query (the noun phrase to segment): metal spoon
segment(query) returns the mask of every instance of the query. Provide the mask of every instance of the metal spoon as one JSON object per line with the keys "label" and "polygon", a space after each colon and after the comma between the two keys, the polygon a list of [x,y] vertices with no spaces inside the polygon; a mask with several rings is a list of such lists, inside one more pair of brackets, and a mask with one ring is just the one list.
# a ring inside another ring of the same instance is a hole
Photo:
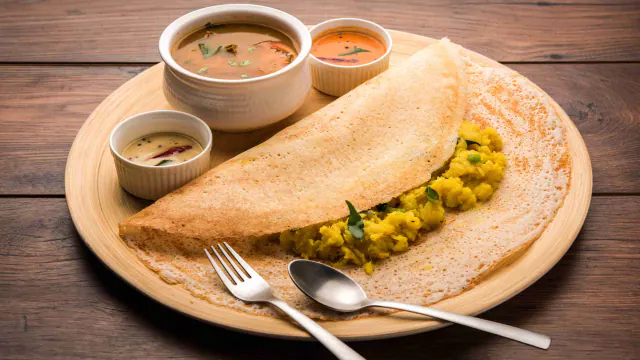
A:
{"label": "metal spoon", "polygon": [[338,270],[318,262],[306,260],[294,260],[288,266],[290,277],[299,289],[312,299],[323,305],[340,312],[352,312],[371,307],[384,307],[402,310],[425,315],[459,324],[501,336],[543,349],[549,349],[551,340],[548,336],[506,325],[482,319],[453,313],[441,310],[425,307],[394,302],[373,300],[369,299],[361,287],[352,279]]}

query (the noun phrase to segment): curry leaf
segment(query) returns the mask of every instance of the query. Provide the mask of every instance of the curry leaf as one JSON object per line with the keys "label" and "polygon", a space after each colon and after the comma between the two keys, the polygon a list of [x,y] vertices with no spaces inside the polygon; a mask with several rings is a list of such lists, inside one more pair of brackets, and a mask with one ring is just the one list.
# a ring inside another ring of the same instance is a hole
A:
{"label": "curry leaf", "polygon": [[429,186],[426,189],[426,194],[428,199],[432,201],[439,201],[439,194],[434,189]]}
{"label": "curry leaf", "polygon": [[199,47],[202,54],[205,58],[209,57],[210,49],[203,43],[198,43]]}
{"label": "curry leaf", "polygon": [[383,204],[379,204],[375,206],[376,209],[381,212],[386,210],[388,206],[388,203],[381,203]]}
{"label": "curry leaf", "polygon": [[481,144],[475,141],[471,140],[469,140],[465,139],[467,146],[474,145],[482,146]]}
{"label": "curry leaf", "polygon": [[346,56],[356,54],[362,52],[369,52],[371,51],[361,48],[356,47],[358,46],[354,46],[354,49],[351,51],[346,53],[338,54],[338,56]]}
{"label": "curry leaf", "polygon": [[163,166],[165,164],[172,162],[172,160],[164,159],[166,160],[163,160],[156,164],[155,166]]}
{"label": "curry leaf", "polygon": [[224,26],[221,24],[212,24],[211,22],[207,22],[204,27],[206,28],[204,29],[213,29]]}
{"label": "curry leaf", "polygon": [[358,240],[362,240],[364,236],[364,223],[362,218],[353,205],[349,201],[345,201],[348,207],[350,212],[347,223],[349,232]]}
{"label": "curry leaf", "polygon": [[199,43],[199,47],[202,54],[205,59],[210,57],[214,55],[221,50],[222,46],[218,46],[215,50],[211,50],[213,49],[207,47],[206,44],[202,43]]}

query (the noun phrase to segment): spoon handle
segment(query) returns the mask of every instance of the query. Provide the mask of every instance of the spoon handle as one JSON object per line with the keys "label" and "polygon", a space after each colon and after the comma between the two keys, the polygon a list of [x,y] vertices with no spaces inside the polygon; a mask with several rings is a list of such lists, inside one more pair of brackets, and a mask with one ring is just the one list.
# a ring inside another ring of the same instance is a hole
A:
{"label": "spoon handle", "polygon": [[361,356],[340,340],[318,324],[294,308],[290,306],[285,302],[277,298],[269,301],[272,305],[276,306],[295,321],[320,342],[340,360],[367,360]]}
{"label": "spoon handle", "polygon": [[371,301],[368,306],[384,307],[397,309],[429,316],[435,318],[466,326],[494,334],[524,343],[545,350],[549,348],[551,340],[548,336],[541,334],[491,321],[478,318],[449,312],[432,308],[425,307],[401,303],[385,301]]}

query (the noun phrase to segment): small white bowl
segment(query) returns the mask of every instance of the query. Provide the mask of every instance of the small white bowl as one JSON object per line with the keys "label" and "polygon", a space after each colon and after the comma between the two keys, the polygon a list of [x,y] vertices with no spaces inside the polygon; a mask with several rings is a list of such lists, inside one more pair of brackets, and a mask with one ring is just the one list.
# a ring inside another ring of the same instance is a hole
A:
{"label": "small white bowl", "polygon": [[368,80],[374,77],[388,69],[392,45],[392,40],[390,35],[384,28],[377,24],[366,20],[354,18],[339,18],[323,22],[313,27],[310,31],[312,39],[332,31],[342,28],[362,28],[377,35],[386,47],[386,51],[384,55],[375,61],[365,64],[354,66],[347,66],[337,65],[325,62],[318,59],[314,56],[310,55],[309,60],[311,67],[313,86],[320,91],[329,95],[336,96],[341,96]]}
{"label": "small white bowl", "polygon": [[[160,54],[165,64],[163,90],[168,102],[174,107],[200,117],[212,128],[220,131],[241,132],[261,128],[279,121],[294,113],[304,102],[311,88],[311,78],[308,57],[311,46],[311,38],[305,25],[294,17],[282,11],[264,6],[232,4],[209,7],[197,10],[180,17],[168,26],[161,35],[159,43]],[[171,56],[171,50],[175,43],[195,30],[203,27],[207,22],[216,23],[252,23],[270,27],[280,31],[291,39],[298,53],[294,61],[279,71],[258,78],[231,80],[215,79],[195,74],[181,67]]]}
{"label": "small white bowl", "polygon": [[[205,173],[210,168],[210,153],[213,141],[212,132],[205,122],[195,116],[182,112],[167,110],[159,110],[138,114],[128,118],[117,125],[110,134],[110,148],[115,162],[119,183],[129,193],[140,198],[151,200],[155,200],[182,186],[191,180]],[[186,135],[194,139],[203,147],[203,151],[195,157],[185,162],[160,167],[137,164],[124,158],[121,154],[125,147],[135,140],[143,136],[163,132],[172,132]]]}

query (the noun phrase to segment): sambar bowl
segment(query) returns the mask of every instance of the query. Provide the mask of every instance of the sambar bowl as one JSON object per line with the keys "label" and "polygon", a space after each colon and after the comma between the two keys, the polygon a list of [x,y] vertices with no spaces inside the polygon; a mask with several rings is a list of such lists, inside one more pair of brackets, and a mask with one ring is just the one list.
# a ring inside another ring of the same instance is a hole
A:
{"label": "sambar bowl", "polygon": [[[279,10],[257,5],[232,4],[203,8],[184,15],[173,22],[164,30],[159,41],[160,54],[165,64],[164,70],[163,89],[165,96],[170,104],[177,109],[190,113],[202,119],[214,130],[233,132],[243,132],[265,127],[286,118],[302,106],[311,88],[311,75],[308,58],[312,42],[310,34],[304,24],[291,15]],[[221,24],[257,24],[278,30],[290,38],[298,54],[291,64],[275,72],[255,78],[233,80],[210,78],[190,72],[178,64],[172,56],[172,49],[181,39],[208,23]]]}

